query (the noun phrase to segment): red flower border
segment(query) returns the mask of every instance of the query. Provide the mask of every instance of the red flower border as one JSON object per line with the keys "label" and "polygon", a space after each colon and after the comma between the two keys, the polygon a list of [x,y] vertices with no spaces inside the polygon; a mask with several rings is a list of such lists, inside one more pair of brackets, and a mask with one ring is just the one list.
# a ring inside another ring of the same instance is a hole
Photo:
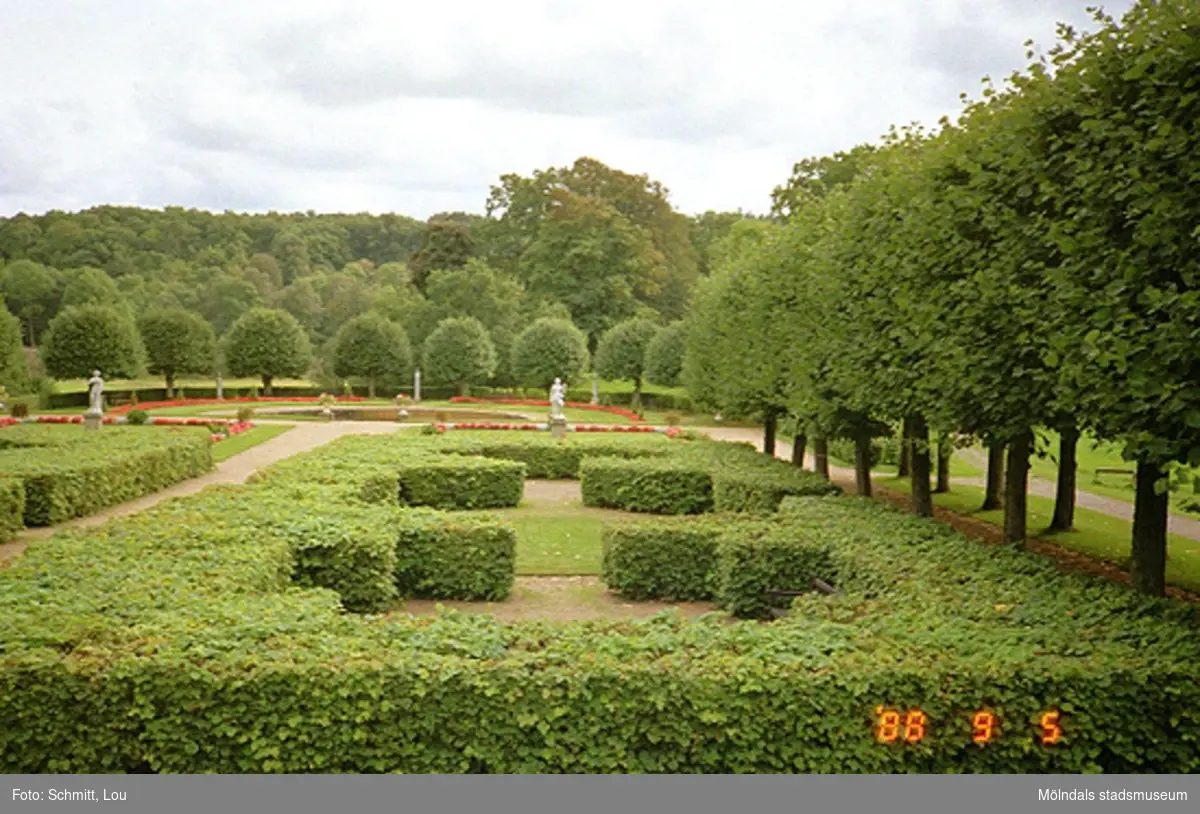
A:
{"label": "red flower border", "polygon": [[[521,399],[502,397],[478,397],[457,396],[450,398],[450,403],[488,403],[505,405],[549,407],[551,403],[547,400]],[[577,409],[608,413],[621,416],[637,423],[642,420],[636,413],[628,409],[615,406],[601,405],[579,402],[566,402],[565,406]]]}

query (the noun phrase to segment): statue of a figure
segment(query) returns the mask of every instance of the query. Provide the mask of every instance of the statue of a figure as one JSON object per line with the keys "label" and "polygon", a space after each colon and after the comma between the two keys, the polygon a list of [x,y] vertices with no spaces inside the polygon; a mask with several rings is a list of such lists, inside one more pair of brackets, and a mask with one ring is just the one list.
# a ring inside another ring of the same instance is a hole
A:
{"label": "statue of a figure", "polygon": [[556,378],[550,390],[550,403],[552,410],[551,417],[554,419],[559,419],[564,417],[563,409],[565,404],[565,387],[560,379]]}
{"label": "statue of a figure", "polygon": [[103,414],[103,400],[102,396],[104,383],[99,370],[94,370],[92,377],[88,380],[90,400],[89,413],[98,415]]}

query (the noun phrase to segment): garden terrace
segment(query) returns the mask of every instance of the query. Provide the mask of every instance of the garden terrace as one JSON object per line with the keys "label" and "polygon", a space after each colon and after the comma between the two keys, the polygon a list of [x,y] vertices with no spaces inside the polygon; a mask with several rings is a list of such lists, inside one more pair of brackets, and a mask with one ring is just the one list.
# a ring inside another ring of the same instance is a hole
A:
{"label": "garden terrace", "polygon": [[207,428],[107,427],[98,432],[89,432],[79,426],[19,425],[0,430],[0,517],[0,535],[9,536],[24,526],[51,525],[133,499],[206,472],[212,468],[211,439]]}
{"label": "garden terrace", "polygon": [[931,521],[849,497],[790,498],[771,516],[655,518],[662,530],[742,525],[741,540],[788,540],[837,576],[838,595],[800,598],[790,616],[772,624],[726,622],[716,615],[688,623],[670,614],[639,622],[512,623],[454,612],[435,617],[367,616],[344,612],[385,606],[391,593],[464,593],[482,584],[502,587],[511,538],[485,517],[365,503],[358,492],[333,490],[329,477],[353,478],[352,449],[371,473],[407,454],[431,455],[450,438],[386,438],[340,443],[269,470],[257,484],[215,489],[32,546],[0,576],[0,764],[8,772],[1025,772],[1200,771],[1200,642],[1193,608],[1058,572],[1047,561],[1014,549],[984,548]]}

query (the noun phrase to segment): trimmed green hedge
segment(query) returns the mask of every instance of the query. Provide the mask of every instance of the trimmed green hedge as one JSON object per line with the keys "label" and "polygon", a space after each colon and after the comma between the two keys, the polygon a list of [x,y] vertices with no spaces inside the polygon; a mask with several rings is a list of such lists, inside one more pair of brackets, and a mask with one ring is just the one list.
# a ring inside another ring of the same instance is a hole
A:
{"label": "trimmed green hedge", "polygon": [[602,579],[608,587],[633,600],[660,599],[671,601],[709,600],[714,596],[713,573],[715,569],[717,545],[729,520],[704,517],[660,520],[605,526],[603,533]]}
{"label": "trimmed green hedge", "polygon": [[792,599],[770,595],[771,591],[810,591],[814,576],[834,583],[837,570],[829,546],[821,542],[817,532],[775,522],[747,520],[742,516],[733,515],[696,518],[679,518],[607,526],[604,531],[603,579],[608,587],[631,599],[694,600],[712,599],[735,616],[760,619],[769,616],[772,608],[788,607]]}
{"label": "trimmed green hedge", "polygon": [[445,599],[498,601],[509,597],[515,576],[516,533],[493,517],[481,516],[461,517],[428,511],[412,510],[401,515],[398,530],[396,581],[403,595]]}
{"label": "trimmed green hedge", "polygon": [[760,534],[735,531],[723,536],[717,550],[717,561],[714,575],[715,595],[720,606],[736,616],[747,618],[767,618],[773,608],[786,608],[793,602],[790,598],[769,593],[773,591],[811,591],[812,579],[820,578],[829,583],[836,582],[836,572],[830,548],[820,542],[812,532],[804,533],[800,528],[774,528]]}
{"label": "trimmed green hedge", "polygon": [[587,506],[623,509],[627,511],[663,514],[694,514],[706,512],[712,508],[712,477],[703,465],[671,459],[630,460],[617,458],[588,458],[580,466],[582,502]]}
{"label": "trimmed green hedge", "polygon": [[483,509],[516,506],[522,500],[525,475],[525,465],[510,461],[447,456],[396,464],[399,501],[400,505],[423,506],[444,509]]}
{"label": "trimmed green hedge", "polygon": [[761,470],[736,470],[715,472],[713,479],[713,502],[716,511],[767,514],[775,512],[784,498],[791,496],[814,496],[840,494],[841,488],[815,473],[797,469],[781,462],[779,467]]}
{"label": "trimmed green hedge", "polygon": [[24,517],[25,495],[23,483],[17,478],[0,477],[0,542],[9,540],[24,527]]}
{"label": "trimmed green hedge", "polygon": [[[0,475],[22,481],[25,490],[24,523],[31,526],[52,525],[140,497],[211,470],[213,464],[209,434],[205,428],[107,427],[96,433],[88,433],[80,427],[41,426],[4,429],[6,447],[0,451]],[[25,447],[36,447],[36,454]]]}
{"label": "trimmed green hedge", "polygon": [[596,457],[644,458],[662,455],[672,451],[670,443],[662,436],[609,437],[572,434],[563,439],[553,439],[538,435],[520,435],[505,439],[504,433],[484,432],[462,439],[456,438],[457,443],[450,447],[447,451],[522,462],[527,466],[527,478],[548,479],[578,479],[582,459]]}
{"label": "trimmed green hedge", "polygon": [[[1200,770],[1200,643],[1193,606],[1136,595],[1118,586],[1057,572],[1053,563],[1023,551],[974,543],[935,523],[852,498],[788,498],[772,519],[742,519],[799,544],[828,547],[841,594],[799,599],[788,617],[769,625],[664,616],[644,621],[504,624],[483,615],[361,617],[344,613],[335,592],[292,585],[297,552],[271,525],[220,527],[220,505],[282,499],[291,474],[232,489],[219,499],[203,494],[32,546],[0,576],[0,771],[11,773],[175,772],[414,772],[563,773],[654,772],[843,772],[1195,773]],[[880,708],[922,711],[928,721],[920,743],[880,743],[875,736]],[[406,529],[427,518],[432,531],[412,531],[426,549],[441,551],[458,517],[380,507]],[[1000,723],[994,743],[972,743],[972,714],[992,710]],[[1062,738],[1051,747],[1037,742],[1039,719],[1048,709],[1061,712]],[[309,462],[343,455],[356,444],[320,449]],[[312,492],[323,502],[334,485],[319,483]],[[774,562],[804,570],[789,554]],[[377,509],[345,502],[346,510]],[[306,489],[298,477],[287,490]]]}

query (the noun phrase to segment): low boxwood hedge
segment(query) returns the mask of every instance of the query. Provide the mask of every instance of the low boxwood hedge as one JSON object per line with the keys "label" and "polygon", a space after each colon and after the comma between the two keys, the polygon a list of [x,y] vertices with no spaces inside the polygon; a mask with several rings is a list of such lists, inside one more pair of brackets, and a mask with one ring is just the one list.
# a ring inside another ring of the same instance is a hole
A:
{"label": "low boxwood hedge", "polygon": [[398,488],[398,500],[401,505],[422,506],[444,509],[484,509],[516,506],[520,503],[524,491],[525,468],[523,464],[511,461],[456,456],[434,457],[407,463],[399,463],[395,466]]}
{"label": "low boxwood hedge", "polygon": [[633,600],[660,599],[671,601],[710,600],[714,594],[713,576],[715,571],[717,545],[729,522],[727,518],[695,518],[678,518],[606,525],[603,531],[602,579],[609,588]]}
{"label": "low boxwood hedge", "polygon": [[[99,432],[89,433],[77,426],[19,427],[3,429],[6,446],[0,450],[0,476],[21,481],[24,491],[23,523],[30,526],[52,525],[128,501],[212,470],[211,438],[204,428],[105,427]],[[34,455],[28,447],[37,448]]]}
{"label": "low boxwood hedge", "polygon": [[580,475],[582,502],[587,506],[622,509],[628,511],[661,514],[696,514],[712,509],[712,476],[704,465],[671,458],[636,460],[617,458],[587,458],[580,464]]}
{"label": "low boxwood hedge", "polygon": [[713,476],[713,501],[715,511],[766,514],[775,512],[784,498],[791,496],[815,496],[841,493],[841,488],[816,473],[800,470],[781,462],[777,468],[718,470]]}
{"label": "low boxwood hedge", "polygon": [[402,595],[443,599],[499,601],[508,598],[515,578],[516,536],[514,530],[489,516],[466,516],[419,510],[412,510],[402,514],[397,525],[398,534],[396,579]]}
{"label": "low boxwood hedge", "polygon": [[553,439],[543,436],[531,435],[508,438],[494,433],[476,433],[466,438],[454,438],[455,443],[447,447],[447,451],[478,455],[486,457],[517,461],[526,464],[528,478],[549,479],[578,479],[581,461],[586,458],[602,457],[643,458],[666,455],[676,448],[665,437],[657,435],[630,437],[598,437],[573,434],[563,439]]}
{"label": "low boxwood hedge", "polygon": [[736,616],[747,618],[766,618],[773,608],[787,608],[793,601],[785,594],[775,594],[771,592],[811,591],[814,578],[820,578],[827,583],[836,582],[836,570],[830,547],[820,541],[819,535],[807,529],[792,526],[750,531],[735,530],[722,536],[717,549],[716,566],[713,576],[715,598],[720,606]]}
{"label": "low boxwood hedge", "polygon": [[24,517],[25,495],[23,483],[18,478],[0,477],[0,542],[8,540],[24,527]]}
{"label": "low boxwood hedge", "polygon": [[715,600],[719,606],[739,617],[758,618],[768,617],[772,608],[788,607],[792,599],[770,592],[811,591],[814,576],[830,583],[836,581],[836,568],[830,547],[822,542],[817,531],[776,522],[748,520],[742,514],[696,518],[678,518],[609,525],[604,528],[603,580],[608,587],[631,599],[692,600]]}

